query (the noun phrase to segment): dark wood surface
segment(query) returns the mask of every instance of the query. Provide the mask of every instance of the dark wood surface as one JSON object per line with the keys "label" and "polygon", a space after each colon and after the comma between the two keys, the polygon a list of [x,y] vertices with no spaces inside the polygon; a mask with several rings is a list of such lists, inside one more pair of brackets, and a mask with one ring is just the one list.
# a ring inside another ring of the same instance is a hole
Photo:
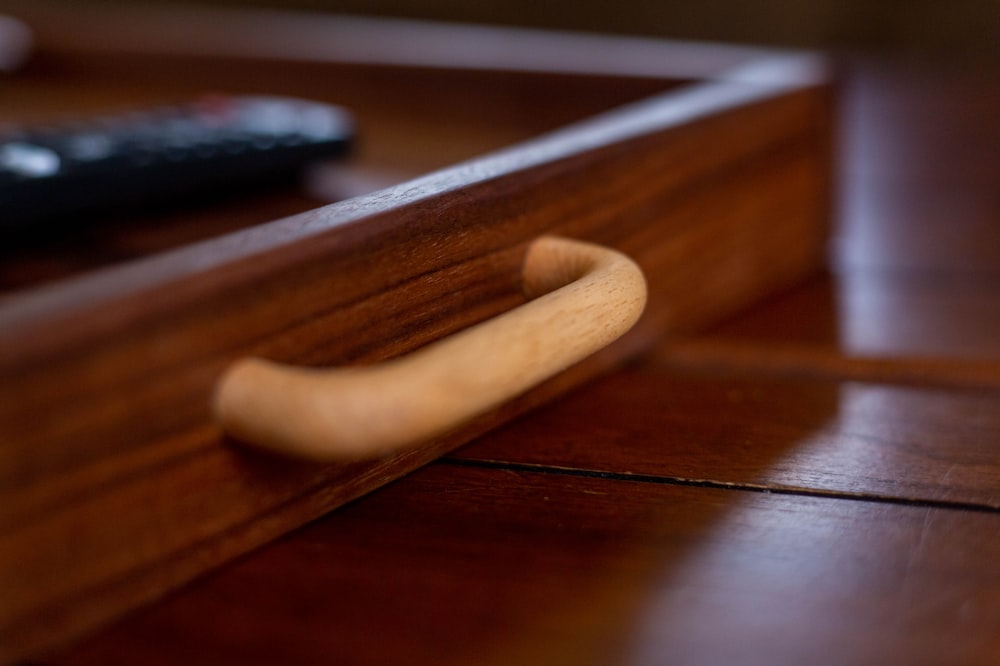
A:
{"label": "dark wood surface", "polygon": [[731,489],[687,487],[658,480],[636,481],[552,472],[470,468],[438,463],[244,560],[77,650],[59,663],[77,664],[118,662],[173,663],[573,664],[742,663],[990,663],[1000,622],[995,611],[1000,572],[990,564],[1000,556],[996,514]]}
{"label": "dark wood surface", "polygon": [[[823,66],[810,56],[601,38],[554,39],[532,66],[519,46],[544,47],[547,40],[517,32],[389,24],[295,18],[290,29],[277,15],[245,21],[245,14],[191,10],[67,10],[46,14],[44,3],[28,3],[26,17],[39,6],[37,57],[11,78],[0,103],[0,118],[32,121],[183,99],[204,90],[302,95],[345,103],[357,114],[364,136],[357,159],[340,169],[327,164],[310,188],[268,192],[201,210],[149,210],[137,218],[108,219],[37,252],[7,252],[7,288],[0,311],[0,658],[34,655],[86,633],[181,584],[453,449],[471,438],[647,348],[663,334],[696,330],[812,273],[821,261],[829,208],[830,92]],[[525,302],[518,278],[527,243],[544,234],[561,234],[619,248],[639,262],[654,288],[641,323],[621,341],[536,389],[415,450],[364,463],[321,466],[275,461],[227,439],[210,411],[217,378],[231,362],[247,355],[312,366],[376,362],[408,351]],[[258,222],[345,196],[339,176],[363,180],[370,173],[386,187],[265,224]],[[598,47],[618,54],[591,74],[580,68]],[[445,64],[422,60],[432,44],[453,61]],[[365,29],[368,41],[345,38],[353,29]],[[411,178],[463,158],[463,163]]]}
{"label": "dark wood surface", "polygon": [[[60,655],[56,663],[275,663],[720,664],[995,664],[1000,658],[1000,392],[997,282],[1000,269],[1000,202],[996,197],[998,92],[994,78],[963,71],[861,62],[846,77],[841,212],[837,250],[828,272],[698,336],[666,339],[642,363],[591,384],[246,558]],[[930,372],[908,371],[923,362]]]}

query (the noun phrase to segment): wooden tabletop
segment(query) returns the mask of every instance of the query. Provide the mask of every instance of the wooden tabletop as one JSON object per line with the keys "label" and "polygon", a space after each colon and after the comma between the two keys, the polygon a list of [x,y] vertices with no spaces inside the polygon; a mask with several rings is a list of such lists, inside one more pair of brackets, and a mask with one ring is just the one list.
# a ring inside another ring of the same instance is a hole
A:
{"label": "wooden tabletop", "polygon": [[593,383],[225,568],[60,655],[53,663],[627,664],[996,664],[1000,659],[1000,280],[1000,130],[1000,89],[987,73],[865,61],[849,65],[843,88],[840,219],[829,271],[704,334],[665,342],[641,362]]}

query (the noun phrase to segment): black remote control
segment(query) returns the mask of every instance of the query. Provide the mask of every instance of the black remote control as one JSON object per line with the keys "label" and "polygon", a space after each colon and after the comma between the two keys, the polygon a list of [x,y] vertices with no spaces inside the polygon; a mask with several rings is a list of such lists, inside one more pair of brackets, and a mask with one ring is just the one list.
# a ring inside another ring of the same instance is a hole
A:
{"label": "black remote control", "polygon": [[41,128],[12,128],[0,132],[0,228],[30,230],[34,223],[53,221],[72,226],[66,216],[75,213],[90,213],[169,200],[293,173],[309,162],[345,155],[353,140],[353,121],[341,107],[291,98],[210,95],[186,105],[149,110]]}

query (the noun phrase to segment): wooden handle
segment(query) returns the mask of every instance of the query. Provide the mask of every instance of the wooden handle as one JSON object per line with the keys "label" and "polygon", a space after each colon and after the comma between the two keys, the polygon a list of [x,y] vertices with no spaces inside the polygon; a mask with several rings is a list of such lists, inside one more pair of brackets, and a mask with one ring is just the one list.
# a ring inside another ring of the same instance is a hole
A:
{"label": "wooden handle", "polygon": [[442,433],[528,389],[622,336],[638,320],[646,301],[646,284],[638,265],[623,255],[607,248],[555,237],[543,237],[528,247],[521,277],[525,292],[535,299],[502,315],[427,346],[403,357],[372,366],[329,369],[297,368],[255,358],[239,360],[219,380],[214,409],[221,426],[237,440],[279,453],[318,461],[338,461],[379,456],[410,446]]}

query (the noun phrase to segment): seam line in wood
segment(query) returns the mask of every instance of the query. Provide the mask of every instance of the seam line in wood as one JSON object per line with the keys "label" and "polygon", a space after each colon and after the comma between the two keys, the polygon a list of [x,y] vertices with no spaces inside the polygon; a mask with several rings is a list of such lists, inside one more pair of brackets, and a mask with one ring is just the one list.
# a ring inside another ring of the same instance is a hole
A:
{"label": "seam line in wood", "polygon": [[660,348],[652,357],[658,366],[682,370],[714,372],[761,373],[800,379],[854,381],[961,389],[1000,391],[1000,360],[988,359],[909,356],[852,356],[834,349],[776,344],[753,344],[740,342],[691,340],[675,342]]}
{"label": "seam line in wood", "polygon": [[558,475],[585,478],[597,478],[605,480],[737,491],[765,494],[808,497],[822,499],[854,501],[983,513],[1000,514],[1000,506],[982,503],[924,499],[866,493],[856,493],[834,490],[812,489],[790,486],[773,486],[712,480],[606,471],[550,465],[464,458],[457,455],[450,455],[438,459],[436,463],[461,467],[502,470],[507,471]]}

